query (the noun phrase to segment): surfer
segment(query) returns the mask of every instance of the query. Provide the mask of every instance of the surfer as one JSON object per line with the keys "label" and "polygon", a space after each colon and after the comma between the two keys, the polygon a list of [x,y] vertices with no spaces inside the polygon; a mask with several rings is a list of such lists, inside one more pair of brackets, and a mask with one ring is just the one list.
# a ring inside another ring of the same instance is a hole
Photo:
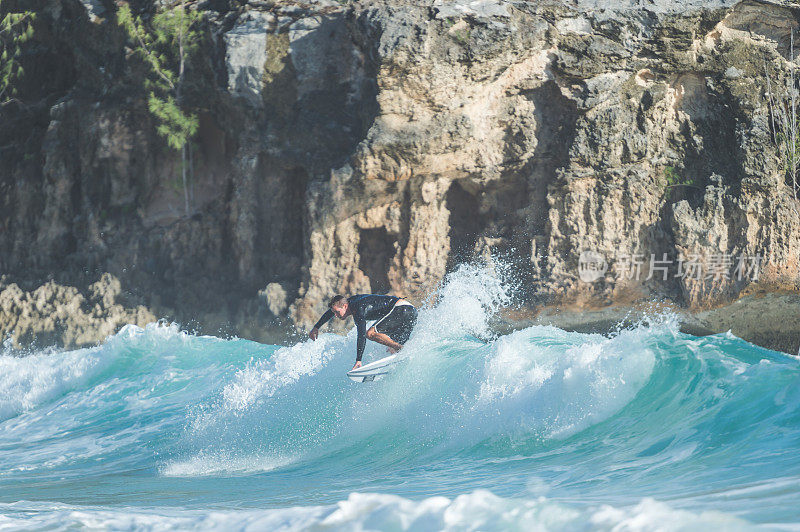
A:
{"label": "surfer", "polygon": [[[361,361],[367,338],[388,347],[391,353],[395,353],[401,349],[410,336],[412,330],[417,318],[417,309],[409,302],[399,297],[386,295],[359,294],[346,298],[341,295],[337,295],[331,299],[328,309],[310,331],[309,336],[312,340],[316,340],[321,327],[335,316],[341,319],[345,319],[352,315],[357,327],[357,347],[356,362],[353,369],[361,367]],[[366,320],[377,320],[367,331],[366,327]]]}

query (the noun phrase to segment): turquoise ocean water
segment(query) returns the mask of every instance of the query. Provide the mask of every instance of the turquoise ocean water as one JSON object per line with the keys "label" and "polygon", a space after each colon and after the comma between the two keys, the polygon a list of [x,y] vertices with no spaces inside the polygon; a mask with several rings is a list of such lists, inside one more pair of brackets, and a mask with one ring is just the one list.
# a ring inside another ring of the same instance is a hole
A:
{"label": "turquoise ocean water", "polygon": [[[800,365],[795,358],[751,345],[729,334],[699,338],[680,333],[675,318],[665,314],[610,336],[565,332],[553,327],[535,326],[503,336],[491,336],[487,322],[509,297],[500,280],[476,268],[461,268],[441,289],[436,302],[421,311],[420,322],[404,352],[407,360],[383,380],[356,385],[344,376],[354,360],[355,336],[325,335],[286,347],[187,334],[174,325],[129,326],[96,348],[15,356],[9,348],[0,357],[0,529],[295,530],[517,530],[800,529]],[[387,353],[370,342],[364,360],[373,360]]]}

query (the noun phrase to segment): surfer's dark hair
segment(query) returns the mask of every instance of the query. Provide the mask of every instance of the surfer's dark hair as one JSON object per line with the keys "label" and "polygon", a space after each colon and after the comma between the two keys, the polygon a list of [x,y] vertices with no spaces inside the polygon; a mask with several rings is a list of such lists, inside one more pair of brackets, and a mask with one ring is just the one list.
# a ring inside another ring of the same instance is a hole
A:
{"label": "surfer's dark hair", "polygon": [[345,299],[346,298],[342,295],[335,295],[330,301],[328,305],[328,308],[330,308],[340,301]]}

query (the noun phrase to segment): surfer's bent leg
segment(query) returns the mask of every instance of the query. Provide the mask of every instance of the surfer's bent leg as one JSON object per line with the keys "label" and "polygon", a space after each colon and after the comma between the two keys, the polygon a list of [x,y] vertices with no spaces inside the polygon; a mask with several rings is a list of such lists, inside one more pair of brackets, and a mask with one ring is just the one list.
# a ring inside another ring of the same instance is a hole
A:
{"label": "surfer's bent leg", "polygon": [[376,331],[375,327],[371,327],[367,332],[367,338],[378,343],[386,346],[394,350],[399,350],[403,346],[395,341],[387,335],[383,333]]}
{"label": "surfer's bent leg", "polygon": [[377,333],[385,335],[394,341],[402,345],[408,341],[418,316],[417,309],[411,305],[398,305],[383,319],[373,327]]}

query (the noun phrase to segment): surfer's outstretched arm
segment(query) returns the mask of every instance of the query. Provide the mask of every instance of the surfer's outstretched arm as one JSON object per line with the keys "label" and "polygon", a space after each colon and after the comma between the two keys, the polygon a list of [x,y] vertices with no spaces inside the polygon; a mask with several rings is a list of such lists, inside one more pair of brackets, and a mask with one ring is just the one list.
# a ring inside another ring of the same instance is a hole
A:
{"label": "surfer's outstretched arm", "polygon": [[356,364],[353,368],[360,366],[361,361],[365,347],[366,343],[366,320],[362,319],[356,320],[357,330],[357,347]]}
{"label": "surfer's outstretched arm", "polygon": [[328,309],[317,322],[313,327],[309,333],[309,337],[313,340],[316,340],[319,332],[320,327],[321,327],[333,318],[334,314],[332,310]]}

